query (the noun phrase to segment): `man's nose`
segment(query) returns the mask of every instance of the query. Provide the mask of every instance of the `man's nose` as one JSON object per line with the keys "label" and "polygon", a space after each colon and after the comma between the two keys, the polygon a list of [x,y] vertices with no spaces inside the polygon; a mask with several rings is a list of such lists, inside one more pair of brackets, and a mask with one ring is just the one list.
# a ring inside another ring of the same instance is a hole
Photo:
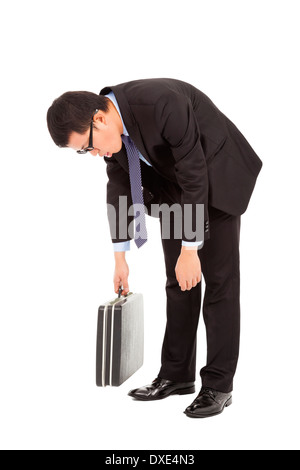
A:
{"label": "man's nose", "polygon": [[98,154],[98,150],[94,149],[95,150],[90,151],[91,155],[96,156]]}

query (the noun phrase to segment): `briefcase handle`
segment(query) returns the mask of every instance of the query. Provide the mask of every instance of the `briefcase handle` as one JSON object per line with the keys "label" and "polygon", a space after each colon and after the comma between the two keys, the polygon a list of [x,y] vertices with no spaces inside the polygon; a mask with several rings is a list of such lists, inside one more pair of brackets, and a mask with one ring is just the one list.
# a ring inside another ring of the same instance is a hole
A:
{"label": "briefcase handle", "polygon": [[[120,299],[122,295],[123,288],[124,287],[120,286],[118,294],[118,299]],[[130,295],[132,295],[132,292],[129,292],[125,295],[124,296],[125,298],[129,296]]]}
{"label": "briefcase handle", "polygon": [[[122,292],[123,288],[121,287],[120,286],[118,296],[114,301],[110,302],[110,305],[113,305],[117,303],[121,300]],[[134,294],[131,292],[130,292],[123,297],[126,299],[130,296]]]}

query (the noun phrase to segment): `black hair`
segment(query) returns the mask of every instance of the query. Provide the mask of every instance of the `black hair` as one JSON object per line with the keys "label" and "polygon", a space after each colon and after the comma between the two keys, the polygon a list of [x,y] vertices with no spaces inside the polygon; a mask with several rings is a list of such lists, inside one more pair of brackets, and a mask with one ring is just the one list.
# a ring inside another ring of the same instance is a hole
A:
{"label": "black hair", "polygon": [[110,100],[107,97],[84,91],[74,91],[72,92],[66,92],[54,101],[52,105],[48,110],[47,115],[47,121],[48,129],[53,140],[58,147],[67,147],[71,133],[76,132],[83,135],[89,128],[94,113],[97,109],[106,112],[109,110],[109,104]]}

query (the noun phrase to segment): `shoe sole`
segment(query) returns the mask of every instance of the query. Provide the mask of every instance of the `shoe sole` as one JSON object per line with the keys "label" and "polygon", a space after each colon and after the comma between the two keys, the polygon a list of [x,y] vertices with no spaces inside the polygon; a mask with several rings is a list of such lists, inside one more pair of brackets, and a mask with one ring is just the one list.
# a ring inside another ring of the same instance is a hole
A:
{"label": "shoe sole", "polygon": [[185,411],[184,414],[186,414],[186,416],[193,418],[199,418],[203,419],[208,418],[219,415],[223,413],[224,409],[232,405],[233,401],[232,396],[225,404],[223,408],[220,412],[204,415],[188,412]]}
{"label": "shoe sole", "polygon": [[196,390],[195,386],[187,388],[174,390],[174,391],[165,396],[159,397],[150,398],[146,397],[145,398],[136,396],[136,395],[129,393],[128,392],[128,396],[140,401],[154,401],[163,399],[167,398],[172,395],[180,395],[193,394],[197,391]]}

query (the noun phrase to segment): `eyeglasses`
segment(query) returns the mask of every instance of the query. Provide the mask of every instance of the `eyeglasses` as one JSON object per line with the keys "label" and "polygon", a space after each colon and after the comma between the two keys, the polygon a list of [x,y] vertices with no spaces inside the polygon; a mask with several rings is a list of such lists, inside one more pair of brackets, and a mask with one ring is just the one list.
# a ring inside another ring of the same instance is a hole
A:
{"label": "eyeglasses", "polygon": [[86,153],[94,150],[93,141],[93,117],[97,114],[99,110],[97,109],[94,113],[92,119],[90,127],[90,131],[89,142],[88,147],[85,148],[77,151],[78,154],[86,154]]}

